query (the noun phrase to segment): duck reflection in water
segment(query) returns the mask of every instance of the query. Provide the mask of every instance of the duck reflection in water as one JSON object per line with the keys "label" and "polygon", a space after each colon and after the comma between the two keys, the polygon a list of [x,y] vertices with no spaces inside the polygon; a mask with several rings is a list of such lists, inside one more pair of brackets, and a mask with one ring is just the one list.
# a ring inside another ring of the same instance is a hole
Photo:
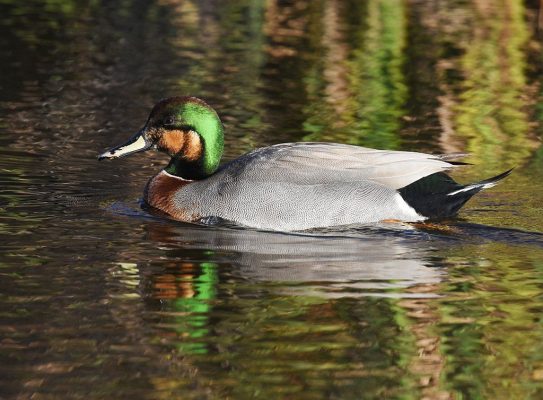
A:
{"label": "duck reflection in water", "polygon": [[[355,310],[365,303],[367,318],[388,318],[398,312],[397,307],[408,313],[420,313],[426,319],[417,319],[415,333],[433,344],[437,341],[426,333],[426,325],[435,322],[427,303],[437,292],[439,283],[445,276],[445,270],[429,259],[433,241],[413,240],[400,232],[382,231],[378,232],[354,229],[340,233],[304,234],[288,234],[219,227],[203,227],[166,221],[146,223],[145,241],[162,250],[162,257],[146,267],[140,265],[141,275],[145,277],[144,289],[150,301],[149,307],[155,309],[154,328],[160,341],[173,347],[185,355],[199,355],[215,353],[225,342],[239,350],[240,341],[247,345],[247,349],[261,346],[268,340],[280,343],[290,343],[294,320],[315,324],[304,328],[311,339],[313,330],[317,333],[320,325],[331,328],[329,335],[343,335],[348,344],[359,339],[348,335],[350,319],[358,318],[358,311],[352,311],[357,317],[341,315],[336,303],[352,304]],[[269,300],[263,303],[257,298],[250,302],[245,296],[253,298],[255,290],[267,292]],[[223,349],[219,357],[235,364],[227,350]],[[319,332],[316,337],[321,346],[325,346],[327,338]],[[238,326],[250,326],[247,332],[238,332]],[[277,331],[269,331],[271,323]],[[372,327],[366,335],[374,335]]]}
{"label": "duck reflection in water", "polygon": [[[420,242],[393,234],[377,234],[373,231],[351,230],[351,236],[337,236],[329,232],[325,235],[288,234],[216,227],[203,227],[188,225],[177,226],[170,223],[152,223],[148,225],[148,240],[156,242],[165,250],[167,258],[165,277],[155,278],[155,285],[162,285],[161,293],[173,295],[164,285],[167,280],[173,279],[171,266],[176,265],[178,284],[174,292],[182,296],[193,296],[199,290],[187,287],[187,275],[196,277],[198,274],[191,264],[187,264],[187,258],[194,262],[201,260],[203,255],[221,265],[221,272],[246,280],[274,283],[277,290],[285,293],[305,295],[311,294],[327,298],[358,295],[398,296],[403,297],[418,296],[413,290],[401,292],[396,290],[439,283],[445,272],[426,261],[430,244],[425,248]],[[173,260],[185,260],[180,263]],[[430,295],[424,290],[424,296]]]}

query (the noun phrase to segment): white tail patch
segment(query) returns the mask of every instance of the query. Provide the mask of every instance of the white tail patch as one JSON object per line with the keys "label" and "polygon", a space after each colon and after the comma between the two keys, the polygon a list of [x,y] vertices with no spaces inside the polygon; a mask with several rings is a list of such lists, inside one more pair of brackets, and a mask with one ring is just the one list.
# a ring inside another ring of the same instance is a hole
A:
{"label": "white tail patch", "polygon": [[407,203],[399,193],[396,193],[394,197],[399,210],[401,213],[401,217],[397,219],[399,219],[412,222],[417,221],[422,221],[428,218],[420,214],[411,206]]}

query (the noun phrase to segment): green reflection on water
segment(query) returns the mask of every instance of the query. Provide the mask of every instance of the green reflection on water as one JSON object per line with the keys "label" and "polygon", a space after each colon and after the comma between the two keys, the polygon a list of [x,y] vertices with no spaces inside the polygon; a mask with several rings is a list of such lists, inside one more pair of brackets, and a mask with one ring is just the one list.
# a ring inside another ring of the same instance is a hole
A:
{"label": "green reflection on water", "polygon": [[[400,118],[404,113],[403,108],[407,93],[402,70],[405,56],[403,52],[406,38],[406,28],[404,2],[399,0],[374,0],[366,2],[363,6],[356,2],[344,4],[338,1],[326,2],[321,17],[326,19],[321,32],[314,30],[322,47],[321,51],[324,57],[315,58],[315,64],[306,79],[310,102],[306,108],[308,116],[303,129],[312,133],[303,140],[316,140],[339,141],[372,147],[397,149],[400,145],[398,131],[401,125]],[[357,21],[346,29],[344,25],[350,21]]]}
{"label": "green reflection on water", "polygon": [[404,2],[399,0],[368,1],[368,9],[364,24],[360,24],[360,31],[353,37],[355,41],[363,45],[354,50],[353,54],[351,83],[353,90],[356,107],[354,126],[355,139],[349,141],[354,144],[363,144],[370,147],[395,149],[399,147],[398,130],[400,126],[399,119],[403,113],[402,109],[406,98],[406,88],[404,82],[403,68],[406,27]]}
{"label": "green reflection on water", "polygon": [[170,306],[172,310],[185,314],[183,317],[175,318],[173,322],[175,325],[175,332],[181,336],[189,338],[189,341],[181,341],[176,343],[176,347],[182,352],[188,354],[208,354],[207,343],[200,340],[209,334],[209,314],[212,308],[210,303],[216,298],[216,285],[218,281],[217,270],[218,265],[214,263],[200,263],[201,273],[195,277],[182,278],[181,284],[192,286],[189,297],[181,297],[173,300]]}
{"label": "green reflection on water", "polygon": [[[521,246],[513,247],[502,244],[487,244],[476,247],[469,246],[450,256],[452,264],[451,281],[447,288],[453,297],[441,302],[440,310],[442,314],[439,329],[442,339],[444,356],[448,359],[442,385],[468,398],[501,398],[505,392],[509,398],[534,398],[539,390],[532,379],[543,371],[543,358],[538,354],[543,333],[543,326],[540,322],[541,309],[541,274],[543,270],[543,251]],[[479,254],[478,258],[469,255],[475,252]]]}

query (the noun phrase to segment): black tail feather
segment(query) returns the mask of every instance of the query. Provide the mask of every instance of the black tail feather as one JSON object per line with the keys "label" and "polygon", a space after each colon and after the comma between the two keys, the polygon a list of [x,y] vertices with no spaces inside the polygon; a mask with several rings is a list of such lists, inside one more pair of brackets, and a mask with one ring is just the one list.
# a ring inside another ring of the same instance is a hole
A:
{"label": "black tail feather", "polygon": [[421,215],[431,219],[440,219],[455,216],[462,206],[474,195],[483,189],[491,187],[511,173],[512,169],[496,176],[473,184],[465,185],[461,185],[454,181],[451,177],[444,173],[435,173],[420,179],[398,190],[403,199]]}
{"label": "black tail feather", "polygon": [[512,168],[498,175],[484,180],[477,183],[476,185],[480,185],[484,186],[490,184],[494,184],[503,179],[509,175],[510,175],[514,168]]}

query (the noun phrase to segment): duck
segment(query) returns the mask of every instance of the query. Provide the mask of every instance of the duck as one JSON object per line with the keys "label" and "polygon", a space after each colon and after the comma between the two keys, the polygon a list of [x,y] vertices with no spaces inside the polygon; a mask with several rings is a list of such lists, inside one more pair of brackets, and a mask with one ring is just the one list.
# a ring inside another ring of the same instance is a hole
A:
{"label": "duck", "polygon": [[467,155],[459,153],[438,155],[407,151],[380,150],[346,144],[325,142],[306,142],[282,143],[256,149],[222,165],[220,163],[224,147],[224,127],[216,111],[200,98],[179,96],[162,99],[152,109],[144,126],[125,143],[110,149],[99,155],[98,160],[114,159],[153,149],[166,153],[170,158],[168,165],[149,180],[144,190],[144,203],[175,220],[191,223],[204,223],[211,221],[227,221],[234,224],[257,229],[281,231],[300,231],[346,225],[371,224],[387,221],[414,223],[444,219],[454,217],[465,203],[475,194],[494,185],[511,173],[511,169],[489,179],[465,185],[457,183],[445,172],[467,164],[457,160]]}

